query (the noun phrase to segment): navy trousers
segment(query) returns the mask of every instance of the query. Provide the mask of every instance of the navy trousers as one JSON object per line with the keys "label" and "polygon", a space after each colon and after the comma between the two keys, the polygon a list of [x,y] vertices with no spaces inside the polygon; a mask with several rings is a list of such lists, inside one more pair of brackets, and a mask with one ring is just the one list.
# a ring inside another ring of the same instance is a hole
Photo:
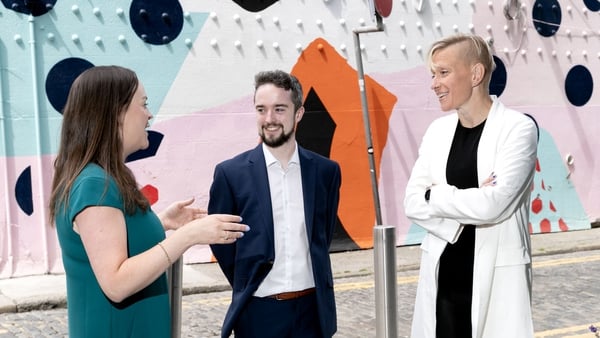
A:
{"label": "navy trousers", "polygon": [[234,328],[234,337],[240,338],[322,338],[322,333],[320,327],[315,294],[312,294],[289,300],[278,300],[270,298],[265,298],[253,297],[241,314]]}

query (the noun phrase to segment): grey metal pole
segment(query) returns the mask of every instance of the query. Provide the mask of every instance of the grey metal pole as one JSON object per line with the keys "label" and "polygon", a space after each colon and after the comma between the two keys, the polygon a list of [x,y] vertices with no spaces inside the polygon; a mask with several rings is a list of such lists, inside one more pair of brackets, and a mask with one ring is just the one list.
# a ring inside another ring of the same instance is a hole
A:
{"label": "grey metal pole", "polygon": [[358,77],[358,83],[360,92],[367,149],[370,167],[371,180],[376,218],[376,225],[373,232],[374,238],[375,284],[376,316],[376,338],[397,338],[396,271],[395,246],[395,226],[382,226],[382,221],[375,162],[366,91],[359,34],[364,33],[384,31],[382,17],[376,12],[377,27],[364,27],[353,30]]}
{"label": "grey metal pole", "polygon": [[395,226],[379,225],[374,227],[374,263],[375,285],[376,319],[376,337],[397,338],[397,291],[396,261],[395,238]]}
{"label": "grey metal pole", "polygon": [[381,224],[382,222],[381,212],[378,189],[376,170],[370,123],[366,90],[365,85],[362,57],[362,52],[360,46],[360,39],[359,35],[362,33],[375,32],[383,31],[383,28],[380,15],[375,15],[379,24],[375,27],[365,27],[353,30],[354,43],[357,67],[359,89],[361,97],[361,102],[367,149],[368,159],[369,159],[371,183],[375,208],[376,224]]}
{"label": "grey metal pole", "polygon": [[168,274],[171,312],[171,338],[181,338],[181,319],[182,297],[182,274],[183,258],[179,258],[168,270]]}

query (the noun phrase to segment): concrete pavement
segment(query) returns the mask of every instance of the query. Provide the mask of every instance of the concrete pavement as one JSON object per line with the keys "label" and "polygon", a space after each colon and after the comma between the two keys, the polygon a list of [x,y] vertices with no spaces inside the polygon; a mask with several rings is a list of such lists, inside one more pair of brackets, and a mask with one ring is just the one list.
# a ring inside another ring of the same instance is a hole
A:
{"label": "concrete pavement", "polygon": [[[20,312],[66,306],[66,288],[64,275],[40,275],[0,280],[0,313]],[[535,260],[536,256],[591,250],[600,250],[600,226],[592,229],[557,233],[539,234],[532,235],[532,252]],[[229,290],[229,286],[216,263],[183,265],[182,291],[184,295]],[[335,279],[356,276],[372,275],[374,270],[373,249],[334,253],[331,254],[332,266]],[[419,246],[403,246],[396,248],[397,271],[417,270],[419,266],[420,250]]]}

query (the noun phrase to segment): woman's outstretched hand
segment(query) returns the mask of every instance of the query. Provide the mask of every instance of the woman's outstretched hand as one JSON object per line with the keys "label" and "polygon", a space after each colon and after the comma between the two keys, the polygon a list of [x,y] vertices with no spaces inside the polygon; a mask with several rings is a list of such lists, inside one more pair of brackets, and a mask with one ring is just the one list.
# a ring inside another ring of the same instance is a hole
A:
{"label": "woman's outstretched hand", "polygon": [[195,200],[192,196],[192,198],[185,200],[175,202],[170,205],[158,215],[162,223],[165,230],[174,230],[196,219],[202,218],[207,215],[207,210],[190,206]]}
{"label": "woman's outstretched hand", "polygon": [[229,244],[233,243],[243,236],[245,232],[251,230],[248,225],[240,223],[243,219],[239,216],[226,214],[212,214],[192,221],[184,226],[190,233],[196,245],[197,244]]}

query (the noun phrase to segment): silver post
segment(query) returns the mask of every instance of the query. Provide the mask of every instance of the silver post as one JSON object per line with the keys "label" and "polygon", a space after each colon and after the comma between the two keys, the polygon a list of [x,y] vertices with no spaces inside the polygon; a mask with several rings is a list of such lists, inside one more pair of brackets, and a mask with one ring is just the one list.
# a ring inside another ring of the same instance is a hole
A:
{"label": "silver post", "polygon": [[389,226],[379,225],[374,227],[374,262],[375,284],[376,320],[376,337],[381,338],[385,337],[390,338],[397,338],[397,308],[396,287],[397,283],[396,270],[395,226]]}
{"label": "silver post", "polygon": [[169,283],[169,288],[171,311],[171,338],[177,338],[181,337],[181,319],[182,297],[182,274],[183,258],[179,258],[169,269],[167,274]]}
{"label": "silver post", "polygon": [[360,91],[367,149],[369,159],[371,180],[375,210],[376,222],[373,233],[374,237],[375,285],[376,317],[376,338],[397,338],[396,264],[395,251],[395,226],[381,226],[382,221],[378,191],[377,179],[369,116],[366,88],[362,59],[362,52],[360,48],[360,33],[379,32],[384,30],[382,18],[376,11],[375,16],[377,23],[377,27],[363,27],[353,30],[357,67],[359,91]]}

